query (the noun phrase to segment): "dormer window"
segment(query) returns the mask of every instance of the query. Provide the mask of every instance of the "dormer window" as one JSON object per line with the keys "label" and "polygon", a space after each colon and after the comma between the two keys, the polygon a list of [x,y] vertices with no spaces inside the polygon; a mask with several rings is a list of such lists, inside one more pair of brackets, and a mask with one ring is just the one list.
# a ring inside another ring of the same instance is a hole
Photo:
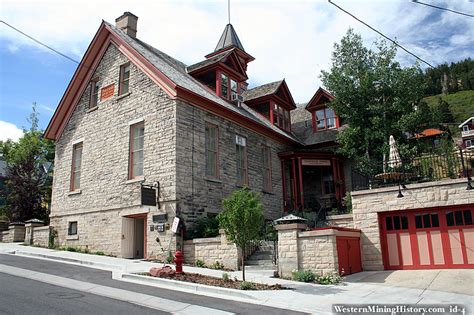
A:
{"label": "dormer window", "polygon": [[276,126],[280,127],[281,129],[288,130],[290,129],[290,123],[291,125],[289,111],[281,106],[275,103],[273,103],[273,109],[271,119],[271,123]]}
{"label": "dormer window", "polygon": [[469,126],[468,125],[464,125],[463,127],[463,131],[467,132],[468,130],[469,132]]}
{"label": "dormer window", "polygon": [[235,81],[231,79],[230,81],[231,85],[231,100],[237,99],[236,98],[238,94],[238,83]]}
{"label": "dormer window", "polygon": [[222,73],[221,76],[221,95],[222,97],[227,99],[228,97],[228,79],[227,75],[226,75]]}
{"label": "dormer window", "polygon": [[336,116],[334,110],[330,108],[323,108],[325,109],[320,109],[315,111],[313,115],[315,115],[316,126],[316,130],[322,130],[336,128]]}

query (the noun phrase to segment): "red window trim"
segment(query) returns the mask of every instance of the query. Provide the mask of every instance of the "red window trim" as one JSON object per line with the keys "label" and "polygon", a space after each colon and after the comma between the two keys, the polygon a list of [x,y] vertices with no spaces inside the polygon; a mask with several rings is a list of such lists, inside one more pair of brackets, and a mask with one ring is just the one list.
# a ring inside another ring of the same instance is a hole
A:
{"label": "red window trim", "polygon": [[[72,192],[77,190],[80,189],[80,185],[79,183],[79,187],[75,187],[74,183],[76,174],[75,173],[75,165],[77,148],[81,147],[81,168],[80,172],[82,173],[82,156],[83,142],[78,142],[73,145],[72,160],[71,167],[70,186],[70,191]],[[79,179],[80,181],[80,176]]]}
{"label": "red window trim", "polygon": [[[135,176],[133,173],[133,149],[134,133],[134,129],[139,126],[141,125],[145,126],[143,121],[135,123],[129,126],[129,164],[128,179],[130,180],[138,178],[140,176]],[[144,150],[144,149],[145,148],[141,149]]]}
{"label": "red window trim", "polygon": [[[237,93],[238,95],[241,87],[241,84],[238,79],[221,70],[216,70],[216,94],[222,98],[229,101],[232,101],[231,79],[232,80],[237,83]],[[222,87],[221,80],[221,75],[225,75],[228,79],[227,86],[227,93],[228,93],[227,97],[222,96],[222,92],[221,85]]]}
{"label": "red window trim", "polygon": [[[264,161],[263,169],[264,167],[263,179],[264,177],[263,184],[263,191],[271,193],[272,191],[273,193],[272,176],[272,172],[271,153],[271,149],[268,145],[263,145],[262,148]],[[266,168],[265,161],[267,161],[268,167],[268,172],[269,170],[267,181],[267,186],[265,186]]]}
{"label": "red window trim", "polygon": [[[285,131],[291,131],[291,115],[287,109],[282,106],[278,105],[275,101],[270,101],[270,107],[269,105],[270,115],[270,123],[275,126]],[[283,123],[284,124],[280,125],[279,112],[281,108],[283,111],[282,116],[283,114]],[[273,112],[276,105],[277,107],[276,124],[274,123],[275,121],[275,116]],[[285,112],[288,112],[288,121],[285,117]]]}
{"label": "red window trim", "polygon": [[[340,127],[340,122],[339,117],[334,110],[335,127],[327,128],[327,120],[326,111],[329,107],[325,106],[327,107],[323,107],[315,108],[312,112],[312,119],[313,129],[313,133],[320,131],[335,129],[336,129]],[[317,128],[317,121],[316,112],[321,110],[324,110],[324,123],[325,127],[323,128]]]}
{"label": "red window trim", "polygon": [[[127,66],[130,66],[130,62],[126,62],[128,63],[125,63],[120,66],[119,81],[119,85],[118,94],[119,96],[123,94],[123,81],[124,71]],[[131,72],[129,68],[128,88],[128,93],[130,90],[130,74]]]}
{"label": "red window trim", "polygon": [[[207,174],[207,165],[206,165],[205,174],[207,178],[215,179],[219,179],[220,177],[220,166],[219,168],[220,162],[220,148],[219,144],[220,134],[219,126],[215,124],[209,122],[205,122],[205,127],[209,126],[216,129],[215,137],[216,149],[216,156],[215,173],[216,175],[214,176]],[[207,155],[207,151],[207,147],[205,147],[205,155]],[[206,162],[207,164],[207,156],[206,157]]]}

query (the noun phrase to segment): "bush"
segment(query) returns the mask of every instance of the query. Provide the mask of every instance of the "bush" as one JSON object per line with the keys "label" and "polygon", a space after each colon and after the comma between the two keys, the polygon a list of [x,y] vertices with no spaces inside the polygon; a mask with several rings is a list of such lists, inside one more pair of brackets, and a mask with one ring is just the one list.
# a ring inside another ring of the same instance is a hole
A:
{"label": "bush", "polygon": [[222,275],[222,279],[227,282],[230,281],[230,277],[228,273],[223,273]]}
{"label": "bush", "polygon": [[319,276],[316,278],[316,282],[319,284],[325,285],[336,284],[341,283],[343,279],[342,278],[338,273],[335,272],[321,276]]}
{"label": "bush", "polygon": [[196,260],[196,266],[201,268],[205,268],[206,266],[205,262],[201,260],[197,259],[199,260]]}
{"label": "bush", "polygon": [[105,253],[101,251],[98,251],[94,253],[95,255],[104,256],[105,254]]}
{"label": "bush", "polygon": [[185,239],[206,238],[211,237],[215,237],[219,235],[219,223],[215,217],[200,217],[190,229],[186,231]]}
{"label": "bush", "polygon": [[294,280],[301,282],[313,282],[316,278],[316,276],[312,271],[308,270],[304,270],[300,271],[294,271],[292,274]]}
{"label": "bush", "polygon": [[80,249],[76,248],[77,247],[68,246],[64,249],[67,251],[74,252],[80,252]]}
{"label": "bush", "polygon": [[166,261],[168,264],[172,264],[174,259],[173,254],[172,255],[171,251],[169,251],[168,254]]}
{"label": "bush", "polygon": [[218,261],[217,261],[209,267],[212,269],[221,270],[225,269],[224,268],[224,265]]}
{"label": "bush", "polygon": [[244,281],[240,283],[240,289],[243,290],[252,290],[253,288],[253,284],[250,282]]}

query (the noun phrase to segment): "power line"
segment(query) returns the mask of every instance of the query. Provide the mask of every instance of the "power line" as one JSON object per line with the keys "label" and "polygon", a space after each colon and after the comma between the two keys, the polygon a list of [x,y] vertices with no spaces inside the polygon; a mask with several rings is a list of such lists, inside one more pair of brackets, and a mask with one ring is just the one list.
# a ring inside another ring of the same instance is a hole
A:
{"label": "power line", "polygon": [[347,14],[359,22],[363,24],[383,37],[402,49],[403,50],[414,57],[427,65],[432,68],[434,68],[435,67],[420,57],[410,51],[401,45],[399,44],[394,40],[385,35],[376,29],[347,11],[331,1],[332,0],[328,0],[328,2],[336,7],[340,10]]}
{"label": "power line", "polygon": [[37,43],[42,46],[47,48],[48,49],[77,64],[81,63],[80,62],[72,58],[63,53],[42,42],[29,35],[18,29],[6,22],[2,20],[0,20],[0,22],[4,24],[14,30],[21,34]]}
{"label": "power line", "polygon": [[474,15],[454,10],[447,8],[441,7],[434,5],[422,2],[416,0],[412,0],[412,2],[423,5],[431,7],[438,9],[447,11],[458,14],[470,17],[474,17]]}
{"label": "power line", "polygon": [[[30,39],[42,46],[67,59],[77,64],[81,64],[78,61],[59,51],[44,43],[30,35],[18,29],[6,22],[2,20],[0,20],[0,22]],[[151,92],[147,91],[131,86],[128,87],[132,90],[143,92],[153,95],[156,95]],[[101,76],[101,78],[106,78],[115,80],[117,78],[113,78],[108,76]],[[83,65],[84,67],[88,68],[90,67],[84,64]]]}

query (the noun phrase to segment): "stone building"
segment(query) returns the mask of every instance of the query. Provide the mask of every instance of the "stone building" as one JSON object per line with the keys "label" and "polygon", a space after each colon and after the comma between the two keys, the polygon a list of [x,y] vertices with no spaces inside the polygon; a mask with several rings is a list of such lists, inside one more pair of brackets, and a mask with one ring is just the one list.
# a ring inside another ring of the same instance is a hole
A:
{"label": "stone building", "polygon": [[[333,153],[335,135],[340,127],[339,119],[326,105],[331,99],[330,94],[320,88],[306,107],[297,107],[285,80],[254,87],[248,87],[247,65],[255,59],[245,51],[232,25],[226,26],[214,51],[207,55],[203,61],[188,66],[140,40],[136,37],[138,17],[127,12],[116,20],[116,25],[103,22],[93,39],[63,96],[45,132],[45,137],[56,141],[55,171],[51,211],[51,225],[57,230],[59,243],[85,247],[124,257],[155,257],[163,254],[163,249],[181,247],[181,239],[170,228],[175,217],[179,217],[186,227],[191,226],[198,217],[219,213],[222,199],[236,189],[244,186],[261,193],[267,220],[279,218],[284,211],[299,209],[329,209],[339,205],[345,192],[344,167],[342,159]],[[157,204],[143,202],[142,196],[151,190],[158,192]]]}

